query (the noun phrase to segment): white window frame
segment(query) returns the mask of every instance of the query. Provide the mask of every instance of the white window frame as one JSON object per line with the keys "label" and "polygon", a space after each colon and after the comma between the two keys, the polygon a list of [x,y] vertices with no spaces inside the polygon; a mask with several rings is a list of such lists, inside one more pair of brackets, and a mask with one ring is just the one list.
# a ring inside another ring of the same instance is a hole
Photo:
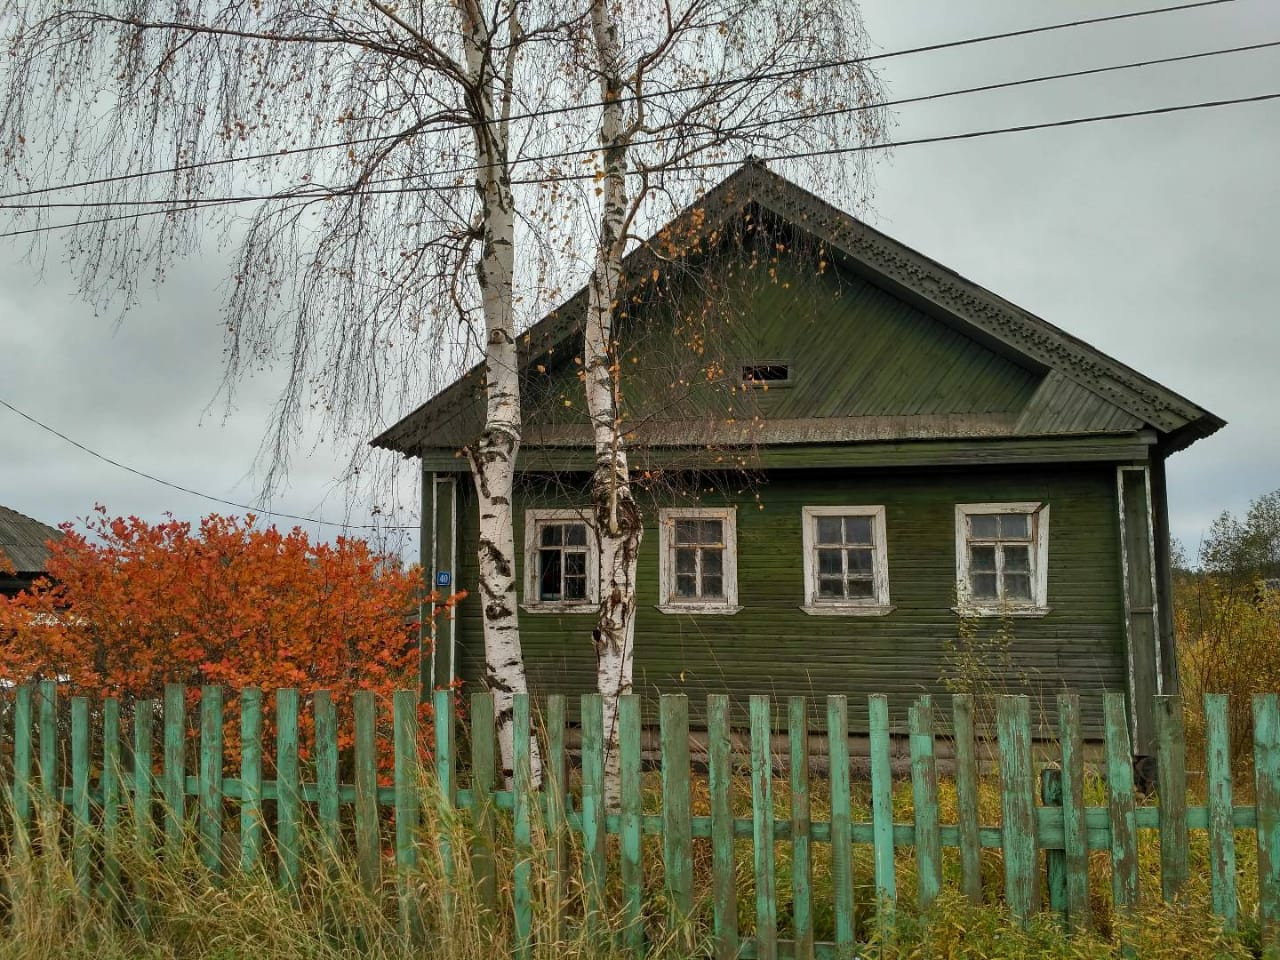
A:
{"label": "white window frame", "polygon": [[[953,609],[962,616],[989,617],[1040,617],[1049,613],[1047,589],[1049,524],[1050,514],[1049,504],[1037,501],[1016,501],[955,504],[955,538],[957,594],[957,606]],[[1032,599],[1028,601],[977,601],[971,596],[969,578],[968,520],[972,515],[1023,513],[1031,519],[1031,577]]]}
{"label": "white window frame", "polygon": [[[883,616],[896,609],[890,604],[885,509],[883,505],[871,506],[860,505],[856,506],[805,506],[802,510],[802,531],[805,601],[800,608],[809,615],[859,616]],[[828,516],[862,516],[871,518],[873,530],[873,577],[874,597],[865,599],[819,599],[816,556],[817,544],[816,536],[817,518]]]}
{"label": "white window frame", "polygon": [[[736,507],[716,507],[661,508],[659,512],[659,577],[660,601],[656,608],[662,613],[679,614],[731,615],[739,611],[737,573]],[[724,597],[710,600],[675,597],[675,520],[692,518],[721,520],[724,525],[724,548],[723,569]]]}
{"label": "white window frame", "polygon": [[[574,508],[540,509],[525,510],[524,553],[524,600],[520,609],[533,614],[596,613],[599,605],[599,555],[596,532],[588,511]],[[540,529],[544,524],[578,522],[586,526],[587,580],[587,598],[582,601],[544,601],[539,598],[538,579],[538,551],[540,547]]]}

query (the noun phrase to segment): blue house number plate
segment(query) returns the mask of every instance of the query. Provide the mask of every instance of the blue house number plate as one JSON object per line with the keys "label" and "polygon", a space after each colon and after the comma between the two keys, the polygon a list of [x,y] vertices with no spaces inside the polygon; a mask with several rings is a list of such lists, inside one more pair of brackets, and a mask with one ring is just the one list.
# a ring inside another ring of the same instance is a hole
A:
{"label": "blue house number plate", "polygon": [[451,573],[448,571],[437,571],[435,578],[435,585],[438,587],[447,587],[451,586],[452,580]]}

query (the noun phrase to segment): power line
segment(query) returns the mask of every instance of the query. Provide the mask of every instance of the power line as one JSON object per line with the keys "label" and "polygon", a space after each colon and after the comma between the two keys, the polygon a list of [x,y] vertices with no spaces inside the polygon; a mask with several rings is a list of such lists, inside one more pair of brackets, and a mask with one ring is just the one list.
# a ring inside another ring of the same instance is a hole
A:
{"label": "power line", "polygon": [[[1049,121],[935,136],[770,155],[758,158],[770,162],[861,153],[903,147],[978,139],[993,136],[1192,111],[1263,102],[1280,98],[1280,91],[1264,94]],[[244,202],[262,202],[274,199],[326,199],[344,194],[285,194],[177,202],[182,205],[167,209],[154,209],[87,220],[47,225],[0,233],[0,239],[97,225],[123,220],[135,220],[144,217],[180,213],[204,207]],[[361,191],[366,195],[389,195],[409,193],[440,192],[470,188],[460,184],[426,184],[404,187]],[[513,186],[596,179],[594,173],[552,175],[510,180]],[[684,169],[705,169],[739,165],[740,158],[690,162]]]}
{"label": "power line", "polygon": [[233,501],[205,493],[161,478],[126,464],[100,453],[77,441],[0,398],[0,404],[32,424],[101,461],[137,476],[184,493],[226,506],[257,514],[268,514],[275,517],[321,525],[336,526],[346,529],[389,530],[417,530],[418,525],[397,525],[353,524],[325,520],[271,510]]}
{"label": "power line", "polygon": [[[723,131],[736,133],[785,123],[858,113],[873,109],[908,105],[1065,79],[1071,79],[1280,47],[1280,40],[1276,40],[1213,50],[1042,75],[859,105],[804,112],[734,125]],[[142,207],[189,203],[193,209],[201,206],[284,199],[322,199],[351,194],[344,190],[325,190],[314,183],[268,195],[256,195],[202,198],[170,198],[105,201],[61,201],[26,204],[0,203],[0,210],[75,209]],[[515,158],[510,166],[590,156],[599,152],[599,146],[574,150]],[[438,177],[478,172],[481,168],[475,165],[432,171]],[[653,137],[629,141],[628,147],[643,147],[669,142],[672,137]],[[404,182],[416,178],[412,175],[366,180],[365,186]],[[448,185],[447,189],[455,189],[458,185]]]}
{"label": "power line", "polygon": [[[831,69],[1007,39],[1230,3],[1237,0],[1198,0],[1194,2],[1064,22],[919,46],[895,51],[825,62],[742,78],[730,78],[657,90],[645,96],[666,96],[721,88],[743,83],[795,78],[826,69]],[[235,163],[269,159],[380,142],[401,137],[402,132],[355,139],[191,163],[58,185],[53,185],[0,195],[3,200],[208,168]],[[567,105],[546,110],[516,113],[506,118],[510,122],[542,118],[603,107],[603,100]],[[444,132],[472,129],[473,124],[443,124],[432,129]],[[624,103],[635,101],[634,94],[619,98]]]}

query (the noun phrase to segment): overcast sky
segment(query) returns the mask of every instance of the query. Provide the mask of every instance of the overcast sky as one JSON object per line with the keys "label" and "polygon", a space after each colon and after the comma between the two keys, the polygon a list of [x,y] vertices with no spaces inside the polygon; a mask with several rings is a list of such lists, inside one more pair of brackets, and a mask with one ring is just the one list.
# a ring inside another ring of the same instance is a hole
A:
{"label": "overcast sky", "polygon": [[[899,149],[877,163],[874,209],[860,212],[873,225],[1169,386],[1229,421],[1227,428],[1170,460],[1170,505],[1174,534],[1193,554],[1208,523],[1222,510],[1243,511],[1250,499],[1280,486],[1280,443],[1274,399],[1280,348],[1279,188],[1280,101]],[[254,460],[278,381],[271,370],[240,386],[232,412],[214,398],[223,375],[219,304],[226,265],[215,253],[180,267],[118,327],[74,298],[53,246],[44,268],[19,260],[25,247],[0,239],[0,397],[93,449],[148,473],[226,499],[248,502],[256,496]],[[1213,7],[884,60],[879,69],[893,97],[1280,39],[1280,5],[1271,0],[1238,0]],[[902,107],[893,138],[904,139],[1280,91],[1280,48]],[[189,520],[222,506],[170,489],[101,462],[0,407],[0,503],[51,523],[82,517],[99,501],[115,512],[159,519],[167,511]],[[975,0],[865,0],[866,25],[877,48],[888,51],[1161,4],[1111,0],[1082,3]],[[368,523],[369,503],[352,508],[335,481],[343,460],[331,445],[303,437],[288,489],[272,502],[273,509],[328,520]]]}

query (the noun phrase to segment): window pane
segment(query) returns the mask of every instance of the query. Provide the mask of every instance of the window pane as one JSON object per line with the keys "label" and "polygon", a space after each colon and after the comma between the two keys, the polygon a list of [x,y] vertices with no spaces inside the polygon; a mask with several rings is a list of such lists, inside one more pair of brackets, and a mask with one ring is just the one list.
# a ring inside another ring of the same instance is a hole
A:
{"label": "window pane", "polygon": [[723,578],[719,575],[708,575],[704,574],[702,581],[702,597],[707,598],[711,597],[718,598],[723,598]]}
{"label": "window pane", "polygon": [[866,579],[852,579],[847,582],[847,595],[849,599],[874,599],[874,586],[873,581]]}
{"label": "window pane", "polygon": [[1001,537],[1018,538],[1025,538],[1029,536],[1029,516],[1025,514],[1004,514],[999,516],[999,528]]}
{"label": "window pane", "polygon": [[564,581],[564,599],[571,601],[582,601],[586,599],[587,595],[587,580],[585,575],[579,576],[571,576],[566,574]]}
{"label": "window pane", "polygon": [[836,549],[818,549],[818,569],[819,575],[841,575],[843,571],[841,560],[841,551]]}
{"label": "window pane", "polygon": [[1009,573],[1030,573],[1030,546],[1015,544],[1007,544],[1003,546],[1004,564],[1005,571]]}
{"label": "window pane", "polygon": [[842,540],[842,522],[840,517],[830,517],[818,516],[817,521],[817,542],[821,544],[840,544]]}
{"label": "window pane", "polygon": [[851,575],[860,574],[871,575],[873,568],[873,552],[869,549],[851,549],[847,552],[847,572]]}
{"label": "window pane", "polygon": [[994,572],[996,568],[996,560],[995,553],[997,549],[993,546],[975,546],[970,546],[970,570],[976,572]]}
{"label": "window pane", "polygon": [[563,527],[559,524],[546,524],[542,526],[541,539],[542,546],[557,546],[562,544]]}
{"label": "window pane", "polygon": [[995,573],[973,573],[970,577],[971,592],[974,598],[981,599],[997,599],[997,577]]}
{"label": "window pane", "polygon": [[543,601],[555,601],[561,599],[561,565],[562,553],[557,549],[544,549],[539,552],[539,599]]}
{"label": "window pane", "polygon": [[565,576],[585,577],[586,573],[586,554],[582,552],[572,551],[565,551],[563,556],[564,570]]}
{"label": "window pane", "polygon": [[709,575],[721,575],[723,571],[723,550],[720,548],[704,548],[702,551],[702,569],[704,576]]}
{"label": "window pane", "polygon": [[1003,578],[1005,599],[1009,600],[1030,601],[1032,597],[1030,575],[1018,573],[1014,574],[1006,573]]}
{"label": "window pane", "polygon": [[701,521],[701,537],[700,542],[704,544],[718,544],[723,543],[723,536],[722,532],[723,524],[722,520],[705,520]]}
{"label": "window pane", "polygon": [[696,548],[688,547],[676,548],[675,554],[676,558],[676,573],[693,574],[696,569]]}
{"label": "window pane", "polygon": [[690,519],[678,519],[675,523],[675,539],[677,544],[693,544],[698,542],[698,521]]}
{"label": "window pane", "polygon": [[864,544],[869,545],[873,543],[872,534],[872,518],[863,516],[844,517],[845,543],[854,544]]}
{"label": "window pane", "polygon": [[970,537],[977,539],[995,539],[998,535],[998,515],[971,515],[969,519],[970,525]]}
{"label": "window pane", "polygon": [[684,598],[692,598],[696,596],[695,578],[693,574],[677,574],[676,581],[676,596]]}
{"label": "window pane", "polygon": [[843,598],[844,594],[843,587],[843,580],[836,578],[820,577],[818,581],[818,595],[822,598]]}
{"label": "window pane", "polygon": [[586,533],[586,525],[581,523],[574,523],[564,525],[564,544],[571,546],[584,546],[587,544]]}

